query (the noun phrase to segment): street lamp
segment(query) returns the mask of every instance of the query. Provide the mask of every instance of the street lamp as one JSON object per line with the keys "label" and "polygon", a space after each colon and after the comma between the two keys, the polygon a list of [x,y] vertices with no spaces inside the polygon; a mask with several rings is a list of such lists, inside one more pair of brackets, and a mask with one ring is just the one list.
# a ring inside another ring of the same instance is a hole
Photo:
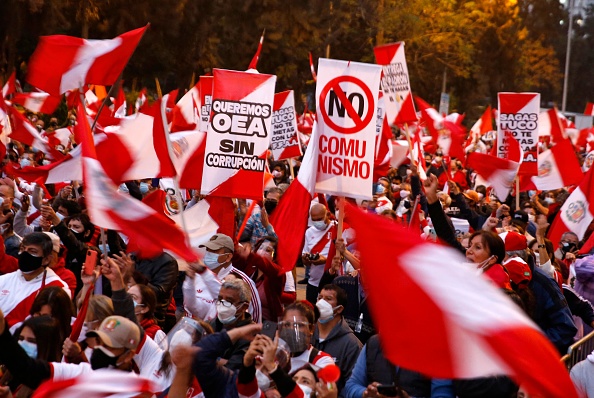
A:
{"label": "street lamp", "polygon": [[[562,101],[562,112],[563,114],[566,110],[567,95],[568,87],[569,67],[570,63],[571,47],[571,42],[573,31],[574,5],[577,9],[581,0],[567,0],[567,6],[569,14],[568,33],[567,37],[566,54],[565,67],[563,88]],[[566,2],[562,0],[561,3],[562,5]],[[577,2],[577,4],[573,3]]]}

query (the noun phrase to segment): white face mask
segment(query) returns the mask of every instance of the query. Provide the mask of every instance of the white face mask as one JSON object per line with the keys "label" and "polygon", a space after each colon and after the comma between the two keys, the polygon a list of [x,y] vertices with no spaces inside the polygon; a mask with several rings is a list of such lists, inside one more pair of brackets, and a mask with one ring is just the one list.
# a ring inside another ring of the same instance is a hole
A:
{"label": "white face mask", "polygon": [[304,398],[310,398],[313,391],[311,387],[301,384],[297,384],[302,391],[303,393]]}
{"label": "white face mask", "polygon": [[217,313],[217,317],[220,322],[225,325],[229,324],[233,322],[237,319],[236,313],[237,309],[233,304],[229,307],[224,306],[221,302],[216,304]]}
{"label": "white face mask", "polygon": [[535,257],[535,261],[537,266],[538,266],[542,265],[540,263],[540,255],[538,251],[534,253]]}
{"label": "white face mask", "polygon": [[334,309],[330,303],[324,299],[321,299],[316,302],[316,307],[318,308],[320,315],[319,320],[322,324],[326,323],[330,321],[334,318]]}
{"label": "white face mask", "polygon": [[483,194],[479,192],[478,195],[479,201],[483,199],[484,197],[484,195]]}
{"label": "white face mask", "polygon": [[401,190],[400,192],[400,196],[402,199],[406,198],[410,195],[410,191],[406,190]]}
{"label": "white face mask", "polygon": [[274,178],[280,178],[282,176],[282,172],[277,170],[273,170],[272,175],[273,173]]}
{"label": "white face mask", "polygon": [[396,192],[400,190],[400,188],[399,184],[391,184],[392,190],[394,192]]}
{"label": "white face mask", "polygon": [[531,214],[528,214],[528,219],[530,222],[534,222],[535,220],[535,215]]}
{"label": "white face mask", "polygon": [[205,266],[210,269],[212,270],[220,266],[219,259],[220,254],[215,253],[211,252],[206,252],[202,260]]}
{"label": "white face mask", "polygon": [[269,389],[270,387],[270,379],[267,375],[260,371],[260,369],[256,369],[256,377],[258,385],[260,389],[260,390],[265,391]]}
{"label": "white face mask", "polygon": [[546,197],[544,200],[546,203],[550,205],[551,204],[555,203],[555,199],[554,199],[550,197]]}
{"label": "white face mask", "polygon": [[314,227],[315,228],[320,231],[324,231],[327,227],[325,220],[321,220],[319,221],[313,221],[312,224]]}

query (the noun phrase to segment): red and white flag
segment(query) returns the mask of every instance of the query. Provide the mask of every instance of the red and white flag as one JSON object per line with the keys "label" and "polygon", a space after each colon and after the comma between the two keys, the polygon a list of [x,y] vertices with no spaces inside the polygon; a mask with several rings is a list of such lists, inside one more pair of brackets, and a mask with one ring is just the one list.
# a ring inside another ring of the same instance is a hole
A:
{"label": "red and white flag", "polygon": [[585,115],[594,116],[594,103],[588,102],[587,101],[586,107],[584,113]]}
{"label": "red and white flag", "polygon": [[149,379],[127,372],[116,370],[101,369],[96,371],[88,372],[76,378],[57,381],[49,380],[41,384],[35,391],[33,395],[34,398],[77,398],[81,397],[90,398],[131,398],[143,396],[151,396],[156,392],[158,392],[159,386]]}
{"label": "red and white flag", "polygon": [[538,127],[540,107],[540,94],[536,93],[511,93],[499,92],[498,97],[499,106],[498,123],[497,146],[497,157],[511,159],[507,154],[507,147],[505,143],[509,132],[521,144],[523,155],[519,171],[520,175],[529,175],[534,176],[538,174],[538,153],[539,131]]}
{"label": "red and white flag", "polygon": [[371,199],[372,191],[378,99],[378,88],[380,83],[381,67],[377,65],[325,59],[320,59],[318,63],[318,79],[316,89],[319,141],[309,142],[319,147],[319,163],[317,173],[316,192],[365,199]]}
{"label": "red and white flag", "polygon": [[509,135],[505,144],[508,149],[507,154],[508,158],[501,158],[486,154],[474,152],[467,155],[467,167],[475,170],[494,189],[495,193],[500,200],[504,201],[507,197],[511,189],[521,163],[522,155],[522,150],[517,140]]}
{"label": "red and white flag", "polygon": [[176,171],[180,188],[185,189],[200,189],[202,180],[206,142],[206,132],[195,130],[193,131],[180,132],[170,134],[170,138],[173,151],[172,161]]}
{"label": "red and white flag", "polygon": [[3,99],[8,99],[9,96],[16,93],[17,91],[16,71],[13,71],[9,78],[3,86],[2,89],[2,95]]}
{"label": "red and white flag", "polygon": [[261,54],[263,43],[265,33],[265,29],[260,38],[257,50],[250,63],[248,67],[248,70],[257,70],[257,64],[259,60]]}
{"label": "red and white flag", "polygon": [[143,88],[139,93],[137,98],[135,102],[135,112],[138,113],[145,104],[147,101],[147,89]]}
{"label": "red and white flag", "polygon": [[318,145],[319,135],[317,127],[314,122],[311,145],[307,146],[297,177],[290,185],[286,192],[282,195],[279,203],[270,217],[270,222],[273,226],[278,237],[277,263],[287,272],[292,270],[300,256],[308,223],[310,204],[314,197],[315,191],[319,149]]}
{"label": "red and white flag", "polygon": [[[361,265],[371,313],[377,324],[384,354],[391,363],[436,378],[454,379],[487,377],[495,375],[507,375],[531,394],[549,397],[578,397],[574,387],[556,349],[542,332],[515,303],[472,269],[463,264],[465,260],[453,249],[424,241],[419,235],[381,217],[363,212],[349,204],[347,211],[350,226],[355,230],[361,256]],[[387,274],[395,275],[395,278],[386,278]],[[386,258],[386,247],[391,248]],[[388,312],[396,316],[385,316]]]}
{"label": "red and white flag", "polygon": [[170,130],[172,132],[195,130],[198,124],[198,104],[200,104],[199,82],[187,92],[183,96],[172,110],[172,120]]}
{"label": "red and white flag", "polygon": [[555,247],[559,244],[562,234],[569,231],[575,233],[580,240],[583,238],[590,224],[594,218],[594,200],[590,200],[594,197],[594,168],[590,168],[585,174],[582,180],[578,186],[567,199],[559,211],[550,229],[548,238],[552,241]]}
{"label": "red and white flag", "polygon": [[[103,164],[99,162],[88,120],[83,116],[79,116],[75,128],[80,142],[83,166],[83,179],[85,186],[85,196],[88,206],[89,214],[93,223],[103,228],[120,231],[130,238],[139,252],[139,257],[148,258],[158,255],[165,249],[169,250],[188,261],[196,261],[198,257],[188,245],[188,240],[184,232],[162,214],[155,211],[148,206],[130,196],[117,191],[117,186],[105,171]],[[84,115],[84,108],[79,104],[77,114]]]}
{"label": "red and white flag", "polygon": [[470,130],[473,144],[479,141],[482,136],[489,132],[493,130],[492,119],[492,110],[490,104],[482,115],[480,119],[477,120]]}
{"label": "red and white flag", "polygon": [[61,97],[57,96],[52,96],[48,93],[36,92],[28,92],[26,93],[17,93],[13,96],[12,101],[13,103],[18,104],[33,112],[40,112],[46,114],[52,114],[59,105],[61,101]]}
{"label": "red and white flag", "polygon": [[538,119],[539,129],[539,137],[547,136],[551,137],[551,142],[558,142],[566,138],[565,126],[562,119],[560,117],[560,113],[556,108],[552,108],[545,112],[541,112]]}
{"label": "red and white flag", "polygon": [[375,47],[374,51],[377,63],[382,66],[381,88],[386,96],[386,116],[390,125],[400,125],[407,123],[415,122],[418,120],[414,106],[404,48],[405,42],[398,42]]}
{"label": "red and white flag", "polygon": [[148,26],[130,31],[110,40],[90,40],[62,35],[42,36],[36,49],[29,60],[27,81],[33,86],[50,94],[58,96],[69,90],[77,89],[87,84],[113,85],[123,70]]}
{"label": "red and white flag", "polygon": [[298,135],[294,96],[294,90],[290,90],[274,94],[271,147],[273,157],[276,161],[295,157],[300,157],[302,153]]}
{"label": "red and white flag", "polygon": [[314,81],[317,81],[317,75],[315,71],[314,63],[313,62],[313,58],[311,52],[309,54],[309,58],[310,70]]}
{"label": "red and white flag", "polygon": [[392,142],[392,156],[390,160],[390,166],[393,168],[397,168],[406,161],[409,156],[409,146],[407,140],[396,140]]}
{"label": "red and white flag", "polygon": [[583,173],[573,147],[569,139],[565,138],[558,142],[550,149],[543,152],[538,155],[538,159],[539,167],[538,176],[530,178],[538,190],[550,190],[559,189],[567,186],[579,184],[583,177]]}
{"label": "red and white flag", "polygon": [[414,97],[421,110],[421,116],[422,120],[429,131],[433,139],[439,146],[442,150],[444,155],[461,160],[462,161],[465,157],[464,145],[465,133],[464,127],[461,125],[464,115],[452,114],[445,117],[419,97]]}
{"label": "red and white flag", "polygon": [[33,147],[43,152],[51,158],[55,160],[59,160],[64,158],[64,155],[48,144],[47,138],[42,137],[40,133],[30,122],[27,118],[13,107],[9,107],[8,112],[11,122],[12,132],[11,130],[10,139],[18,141],[22,143]]}
{"label": "red and white flag", "polygon": [[216,189],[217,196],[248,198],[258,200],[262,198],[266,157],[270,141],[272,113],[276,76],[218,69],[215,69],[211,121],[207,135],[205,160],[201,191],[205,195],[213,194]]}
{"label": "red and white flag", "polygon": [[113,104],[112,112],[114,117],[121,118],[125,118],[127,115],[127,103],[126,99],[125,94],[122,87],[120,85],[117,96],[114,98],[110,98]]}

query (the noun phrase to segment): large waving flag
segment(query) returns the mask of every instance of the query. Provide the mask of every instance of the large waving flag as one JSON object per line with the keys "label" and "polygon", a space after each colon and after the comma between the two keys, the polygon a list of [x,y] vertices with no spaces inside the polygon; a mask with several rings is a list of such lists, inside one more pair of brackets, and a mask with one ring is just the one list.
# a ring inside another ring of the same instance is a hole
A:
{"label": "large waving flag", "polygon": [[42,36],[36,49],[29,60],[27,81],[37,88],[53,95],[60,95],[69,90],[77,89],[86,84],[113,85],[123,70],[148,26],[130,31],[110,40],[89,40],[64,35]]}
{"label": "large waving flag", "polygon": [[[148,258],[158,255],[166,248],[187,261],[196,261],[198,257],[188,244],[188,240],[185,233],[163,215],[141,202],[117,191],[117,187],[107,174],[101,162],[99,162],[88,120],[83,116],[79,116],[75,129],[80,140],[83,168],[83,178],[85,185],[85,195],[91,219],[93,223],[103,228],[120,231],[129,237],[135,244],[141,257]],[[77,115],[84,115],[84,110],[80,102],[77,111]]]}
{"label": "large waving flag", "polygon": [[492,117],[492,110],[490,104],[484,112],[481,117],[475,123],[470,130],[470,134],[472,138],[472,142],[475,143],[483,136],[488,132],[493,130]]}
{"label": "large waving flag", "polygon": [[[347,210],[349,224],[356,232],[369,306],[379,331],[384,354],[393,364],[417,371],[430,377],[452,379],[485,377],[495,375],[508,375],[532,394],[545,397],[578,397],[576,392],[555,348],[540,330],[517,305],[473,270],[463,265],[464,259],[451,249],[422,240],[419,235],[381,217],[364,213],[350,204]],[[395,277],[386,278],[389,273]]]}
{"label": "large waving flag", "polygon": [[12,130],[9,138],[33,147],[43,152],[55,160],[61,160],[65,156],[49,144],[47,138],[42,137],[38,131],[24,115],[16,110],[13,106],[8,108],[8,113],[10,117]]}
{"label": "large waving flag", "polygon": [[586,173],[578,186],[563,204],[550,228],[548,237],[553,243],[555,247],[559,244],[562,234],[566,232],[572,232],[576,234],[580,240],[583,238],[590,224],[594,218],[594,188],[594,168],[590,168]]}
{"label": "large waving flag", "polygon": [[551,149],[541,152],[538,156],[538,161],[539,167],[538,172],[538,176],[532,177],[532,181],[538,190],[550,190],[559,189],[567,186],[579,184],[583,177],[583,173],[573,147],[569,139],[565,138],[561,138]]}
{"label": "large waving flag", "polygon": [[509,149],[507,154],[509,158],[499,158],[495,156],[476,152],[469,153],[467,159],[467,167],[473,169],[493,187],[498,198],[503,201],[507,198],[519,169],[523,155],[522,149],[517,141],[510,135],[508,135]]}
{"label": "large waving flag", "polygon": [[315,122],[312,137],[304,155],[303,161],[297,177],[282,196],[275,210],[270,217],[270,223],[273,225],[279,239],[278,244],[277,256],[278,264],[286,271],[292,270],[301,252],[306,231],[308,227],[308,220],[310,205],[315,193],[315,189],[319,147],[319,134]]}
{"label": "large waving flag", "polygon": [[59,105],[61,101],[61,97],[57,96],[53,96],[47,93],[39,92],[29,92],[25,93],[17,93],[12,97],[12,102],[20,105],[33,112],[40,112],[46,114],[52,114]]}

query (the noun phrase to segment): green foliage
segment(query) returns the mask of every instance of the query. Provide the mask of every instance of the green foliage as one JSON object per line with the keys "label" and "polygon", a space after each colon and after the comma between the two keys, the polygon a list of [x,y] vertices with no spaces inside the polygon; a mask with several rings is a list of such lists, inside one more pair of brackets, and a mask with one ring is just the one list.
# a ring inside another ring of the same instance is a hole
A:
{"label": "green foliage", "polygon": [[[476,118],[487,103],[495,105],[497,91],[540,91],[544,101],[560,101],[564,31],[558,22],[567,15],[557,0],[360,0],[98,0],[2,0],[0,6],[0,70],[5,76],[28,59],[40,35],[62,33],[99,39],[112,37],[150,22],[150,27],[123,74],[126,90],[155,89],[155,78],[159,79],[164,93],[175,88],[188,89],[193,73],[198,76],[218,68],[245,70],[256,50],[261,32],[267,30],[258,68],[260,72],[278,75],[277,90],[294,89],[299,99],[302,94],[312,94],[315,89],[309,69],[308,53],[312,52],[314,59],[325,56],[328,50],[331,58],[374,63],[373,49],[374,45],[398,41],[406,41],[406,52],[412,87],[416,94],[435,104],[439,101],[444,69],[448,77],[448,90],[459,111],[468,113],[467,119]],[[590,25],[586,24],[577,49],[587,51],[594,35],[585,33]],[[25,78],[21,70],[19,78]]]}

